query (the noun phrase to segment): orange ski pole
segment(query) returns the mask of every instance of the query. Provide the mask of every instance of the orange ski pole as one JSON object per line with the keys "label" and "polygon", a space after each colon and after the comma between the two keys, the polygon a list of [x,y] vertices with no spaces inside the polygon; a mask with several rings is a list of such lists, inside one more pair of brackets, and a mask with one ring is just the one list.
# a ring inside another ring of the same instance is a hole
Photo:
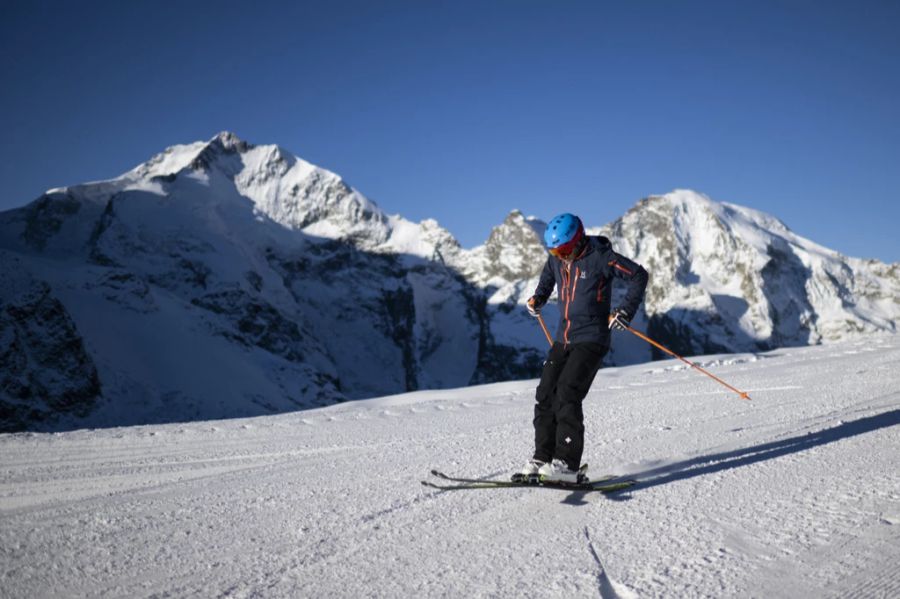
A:
{"label": "orange ski pole", "polygon": [[688,360],[677,354],[636,330],[627,325],[625,328],[632,333],[652,345],[687,364],[693,368],[708,376],[739,395],[743,399],[750,400],[751,398],[747,392],[743,392],[730,385],[714,375],[708,372],[696,364]]}
{"label": "orange ski pole", "polygon": [[538,313],[537,318],[539,323],[545,335],[550,346],[552,347],[553,343],[552,338],[547,328],[541,315]]}

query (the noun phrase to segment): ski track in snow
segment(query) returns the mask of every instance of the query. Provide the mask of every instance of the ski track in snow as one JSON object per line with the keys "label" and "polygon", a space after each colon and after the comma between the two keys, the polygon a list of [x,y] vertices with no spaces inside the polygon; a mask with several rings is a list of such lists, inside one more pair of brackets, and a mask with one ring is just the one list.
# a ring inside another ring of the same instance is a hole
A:
{"label": "ski track in snow", "polygon": [[7,597],[65,596],[378,597],[424,596],[521,597],[900,597],[900,468],[900,337],[884,336],[860,342],[773,351],[762,355],[703,357],[697,362],[754,397],[749,403],[674,361],[601,370],[585,403],[587,434],[585,457],[595,477],[610,471],[640,480],[633,490],[611,496],[541,489],[438,491],[419,485],[432,467],[457,475],[504,478],[530,456],[534,380],[455,390],[424,391],[272,417],[44,434],[0,434],[0,595]]}

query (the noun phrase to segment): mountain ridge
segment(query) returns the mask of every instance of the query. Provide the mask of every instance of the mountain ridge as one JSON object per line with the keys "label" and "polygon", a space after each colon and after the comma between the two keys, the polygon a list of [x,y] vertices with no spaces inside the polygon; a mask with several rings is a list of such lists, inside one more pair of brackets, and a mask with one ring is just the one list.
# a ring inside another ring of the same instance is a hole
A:
{"label": "mountain ridge", "polygon": [[[50,190],[25,207],[0,213],[0,247],[5,291],[0,292],[0,426],[5,429],[86,425],[97,426],[255,415],[419,389],[455,387],[537,375],[547,342],[524,309],[545,258],[541,237],[543,223],[514,209],[481,246],[466,249],[432,218],[416,223],[386,212],[334,173],[311,164],[275,145],[254,145],[224,131],[208,141],[170,147],[115,179]],[[844,339],[855,335],[897,331],[900,266],[848,258],[796,235],[773,216],[684,190],[643,199],[618,220],[589,231],[609,237],[618,251],[644,264],[652,274],[645,305],[634,322],[683,354],[750,351]],[[59,349],[37,343],[33,331],[37,313],[51,314],[62,345],[83,347],[80,370],[55,357]],[[636,363],[656,357],[646,344],[618,335],[608,360],[612,364]],[[544,308],[548,323],[556,321],[554,302]],[[49,379],[74,381],[76,385],[54,386]],[[28,389],[50,389],[37,398]]]}

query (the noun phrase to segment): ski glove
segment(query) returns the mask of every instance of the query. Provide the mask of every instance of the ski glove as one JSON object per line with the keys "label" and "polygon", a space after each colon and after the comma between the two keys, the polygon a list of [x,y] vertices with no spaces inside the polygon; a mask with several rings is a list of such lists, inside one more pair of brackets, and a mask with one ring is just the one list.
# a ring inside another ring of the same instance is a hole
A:
{"label": "ski glove", "polygon": [[547,303],[547,298],[540,297],[536,296],[532,296],[526,303],[527,310],[531,316],[536,317],[540,315],[541,308]]}
{"label": "ski glove", "polygon": [[625,330],[629,327],[631,318],[627,312],[620,308],[615,308],[609,317],[609,329]]}

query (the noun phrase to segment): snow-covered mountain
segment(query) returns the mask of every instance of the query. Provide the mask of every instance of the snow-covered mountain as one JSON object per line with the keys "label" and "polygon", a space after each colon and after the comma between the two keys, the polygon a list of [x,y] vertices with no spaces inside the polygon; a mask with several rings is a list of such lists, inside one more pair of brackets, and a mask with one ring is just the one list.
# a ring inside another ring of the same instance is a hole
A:
{"label": "snow-covered mountain", "polygon": [[681,190],[642,200],[621,218],[600,229],[620,252],[633,257],[652,273],[644,306],[649,334],[668,340],[672,349],[687,354],[758,350],[842,340],[862,334],[896,332],[900,311],[900,264],[889,265],[873,260],[852,259],[800,237],[774,217],[745,207],[717,202],[692,191]]}
{"label": "snow-covered mountain", "polygon": [[[0,214],[0,429],[88,426],[256,415],[419,389],[451,387],[534,376],[547,342],[521,305],[532,292],[545,255],[540,240],[543,223],[513,211],[481,247],[465,249],[432,219],[417,223],[386,213],[334,173],[310,164],[274,145],[252,145],[227,132],[205,142],[174,146],[116,179],[52,190],[25,207]],[[684,353],[743,351],[840,339],[861,332],[897,330],[900,266],[843,257],[796,236],[772,217],[737,206],[716,203],[692,191],[645,199],[618,221],[602,229],[618,249],[640,261],[652,272],[647,304],[637,323]],[[617,339],[610,361],[629,364],[650,358],[649,349],[632,339]]]}
{"label": "snow-covered mountain", "polygon": [[114,180],[52,190],[27,206],[0,214],[0,263],[2,267],[0,342],[2,429],[23,428],[64,415],[78,417],[81,424],[99,425],[253,415],[423,388],[448,387],[526,375],[540,360],[537,349],[500,347],[492,337],[482,291],[444,261],[458,261],[462,251],[455,239],[432,220],[416,224],[385,213],[333,173],[313,166],[275,146],[253,146],[226,132],[207,142],[175,146]]}

